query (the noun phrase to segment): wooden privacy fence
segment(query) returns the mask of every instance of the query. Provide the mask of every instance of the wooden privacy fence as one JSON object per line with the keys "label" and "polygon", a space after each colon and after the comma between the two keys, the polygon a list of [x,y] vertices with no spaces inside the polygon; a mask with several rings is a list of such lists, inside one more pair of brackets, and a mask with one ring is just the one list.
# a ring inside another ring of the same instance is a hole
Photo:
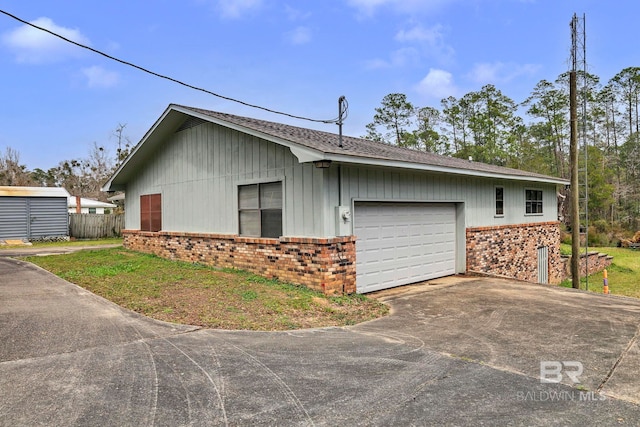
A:
{"label": "wooden privacy fence", "polygon": [[124,227],[124,214],[83,214],[71,213],[69,216],[69,229],[70,237],[81,239],[92,239],[112,237],[119,237]]}

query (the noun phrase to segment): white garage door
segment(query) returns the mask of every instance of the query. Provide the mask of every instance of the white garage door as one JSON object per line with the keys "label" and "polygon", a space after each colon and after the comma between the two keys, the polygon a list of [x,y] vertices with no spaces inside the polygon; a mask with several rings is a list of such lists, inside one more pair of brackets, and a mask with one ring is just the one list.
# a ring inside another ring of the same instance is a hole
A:
{"label": "white garage door", "polygon": [[399,203],[355,203],[354,232],[357,238],[356,247],[356,285],[358,293],[364,293],[435,278],[455,274],[455,224],[455,204]]}

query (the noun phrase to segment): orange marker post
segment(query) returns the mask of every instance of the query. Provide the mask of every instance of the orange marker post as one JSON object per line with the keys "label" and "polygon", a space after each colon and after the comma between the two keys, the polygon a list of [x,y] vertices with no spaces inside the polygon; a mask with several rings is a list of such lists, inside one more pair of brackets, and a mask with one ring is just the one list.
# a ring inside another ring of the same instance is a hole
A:
{"label": "orange marker post", "polygon": [[609,294],[608,279],[608,273],[606,269],[604,269],[603,272],[603,293],[605,294]]}

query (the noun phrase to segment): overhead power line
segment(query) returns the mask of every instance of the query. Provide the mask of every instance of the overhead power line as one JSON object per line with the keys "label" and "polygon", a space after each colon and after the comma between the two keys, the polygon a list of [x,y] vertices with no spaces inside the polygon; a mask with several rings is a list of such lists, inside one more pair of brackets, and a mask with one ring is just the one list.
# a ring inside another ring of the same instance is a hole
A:
{"label": "overhead power line", "polygon": [[102,56],[117,62],[134,68],[151,75],[173,82],[191,89],[206,93],[225,100],[241,104],[242,105],[280,115],[286,116],[291,118],[321,123],[337,123],[340,118],[326,120],[310,118],[279,111],[253,104],[230,97],[219,94],[209,90],[186,83],[182,81],[150,70],[130,62],[117,58],[99,50],[67,38],[55,32],[31,23],[12,14],[4,10],[0,9],[0,13],[31,27],[50,34],[64,41]]}

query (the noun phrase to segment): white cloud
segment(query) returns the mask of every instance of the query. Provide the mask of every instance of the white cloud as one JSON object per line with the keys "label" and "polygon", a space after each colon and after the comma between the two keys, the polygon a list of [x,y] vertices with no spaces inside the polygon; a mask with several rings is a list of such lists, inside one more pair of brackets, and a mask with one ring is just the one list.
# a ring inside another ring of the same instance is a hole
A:
{"label": "white cloud", "polygon": [[452,74],[444,70],[431,68],[428,73],[420,82],[415,89],[422,95],[430,98],[441,99],[451,96],[457,96],[458,90],[454,82]]}
{"label": "white cloud", "polygon": [[370,70],[381,69],[389,68],[392,66],[391,65],[390,61],[385,60],[378,58],[370,60],[366,61],[365,61],[364,65],[366,69],[372,69]]}
{"label": "white cloud", "polygon": [[445,40],[445,30],[443,26],[439,24],[426,28],[419,24],[411,28],[398,31],[395,36],[396,41],[404,43],[410,43],[420,47],[423,55],[436,60],[442,63],[449,63],[454,55],[454,50]]}
{"label": "white cloud", "polygon": [[376,59],[370,60],[365,63],[365,67],[368,69],[377,69],[398,68],[406,66],[410,64],[419,64],[420,55],[419,51],[411,47],[399,49],[391,53],[388,60],[378,58]]}
{"label": "white cloud", "polygon": [[86,77],[88,87],[93,88],[107,88],[115,86],[120,82],[119,74],[115,72],[109,71],[99,66],[93,66],[91,67],[81,69],[82,74]]}
{"label": "white cloud", "polygon": [[370,16],[374,14],[377,8],[381,6],[389,3],[394,0],[348,0],[347,3],[351,6],[358,10],[359,14],[366,16]]}
{"label": "white cloud", "polygon": [[312,36],[311,31],[308,27],[300,26],[285,34],[285,36],[289,43],[296,45],[300,45],[305,44],[311,41]]}
{"label": "white cloud", "polygon": [[419,62],[420,54],[418,50],[412,47],[405,47],[392,52],[391,56],[392,66],[396,67],[400,67],[405,66],[409,64],[415,64]]}
{"label": "white cloud", "polygon": [[294,8],[288,5],[285,5],[285,13],[288,19],[292,21],[299,21],[308,19],[311,15],[311,13],[309,12],[304,12]]}
{"label": "white cloud", "polygon": [[240,18],[247,13],[252,12],[258,9],[262,6],[262,0],[217,0],[217,6],[223,18],[231,18],[233,19]]}
{"label": "white cloud", "polygon": [[419,24],[407,30],[401,30],[396,34],[395,39],[401,42],[425,42],[432,45],[442,42],[443,38],[443,29],[442,25],[436,25],[430,28],[425,28]]}
{"label": "white cloud", "polygon": [[[3,43],[11,49],[15,53],[17,62],[38,64],[59,61],[71,57],[76,57],[82,54],[82,49],[50,34],[27,25],[23,25],[3,35],[2,39]],[[50,18],[42,17],[30,22],[33,24],[61,35],[66,38],[85,45],[89,45],[89,40],[77,29],[72,29],[59,26],[53,22]]]}
{"label": "white cloud", "polygon": [[428,58],[442,64],[449,64],[454,54],[454,49],[445,42],[444,27],[439,24],[429,28],[426,28],[419,24],[410,28],[401,30],[397,32],[394,38],[397,42],[408,45],[392,52],[388,60],[378,59],[367,62],[367,68],[371,69],[382,68],[395,68],[410,65],[420,65],[421,58]]}
{"label": "white cloud", "polygon": [[359,17],[371,17],[380,9],[385,7],[395,12],[405,14],[428,13],[438,9],[442,6],[458,0],[347,0],[347,4],[357,10]]}
{"label": "white cloud", "polygon": [[540,69],[540,65],[530,64],[503,63],[498,61],[493,63],[476,63],[467,77],[473,82],[481,84],[489,84],[506,83],[522,76],[530,76],[534,74]]}

